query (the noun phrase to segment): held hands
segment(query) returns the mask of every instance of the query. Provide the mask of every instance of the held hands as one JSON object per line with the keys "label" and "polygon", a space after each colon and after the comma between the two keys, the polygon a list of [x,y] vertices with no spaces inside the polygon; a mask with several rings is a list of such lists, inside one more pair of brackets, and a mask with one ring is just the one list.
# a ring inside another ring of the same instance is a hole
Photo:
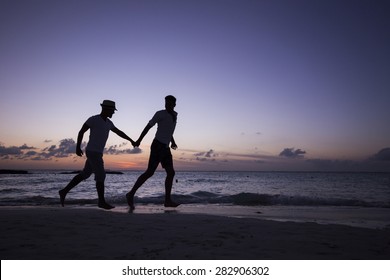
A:
{"label": "held hands", "polygon": [[136,144],[137,143],[132,140],[130,140],[131,143],[134,148],[140,146]]}
{"label": "held hands", "polygon": [[76,154],[81,157],[82,155],[83,157],[83,152],[80,147],[76,147]]}
{"label": "held hands", "polygon": [[[139,138],[138,140],[134,142],[135,141],[130,140],[131,143],[134,148],[139,147],[141,143],[141,141]],[[174,150],[176,150],[178,147],[176,143],[174,142],[171,143],[171,148]]]}
{"label": "held hands", "polygon": [[135,147],[139,147],[141,143],[141,142],[138,138],[138,140],[134,142],[133,146]]}
{"label": "held hands", "polygon": [[138,141],[133,141],[132,139],[128,139],[131,143],[133,147],[134,148],[135,148],[139,147],[141,143],[140,139],[136,140]]}

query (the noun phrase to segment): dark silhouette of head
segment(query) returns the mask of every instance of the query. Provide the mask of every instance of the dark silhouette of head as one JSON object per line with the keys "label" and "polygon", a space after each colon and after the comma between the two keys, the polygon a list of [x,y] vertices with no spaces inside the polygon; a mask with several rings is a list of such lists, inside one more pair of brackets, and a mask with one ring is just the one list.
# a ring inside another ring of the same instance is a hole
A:
{"label": "dark silhouette of head", "polygon": [[174,97],[175,96],[169,95],[165,97],[165,107],[167,111],[173,111],[176,105],[176,98]]}
{"label": "dark silhouette of head", "polygon": [[102,110],[101,115],[111,118],[113,114],[117,111],[116,106],[114,101],[109,100],[105,100],[100,104],[102,108]]}

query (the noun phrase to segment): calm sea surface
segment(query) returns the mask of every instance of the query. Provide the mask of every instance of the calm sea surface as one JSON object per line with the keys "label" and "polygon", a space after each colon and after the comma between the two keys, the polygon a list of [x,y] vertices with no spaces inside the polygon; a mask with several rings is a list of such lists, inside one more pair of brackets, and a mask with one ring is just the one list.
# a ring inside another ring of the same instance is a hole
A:
{"label": "calm sea surface", "polygon": [[[219,214],[245,217],[250,216],[277,220],[308,221],[346,224],[359,226],[378,227],[385,227],[390,225],[390,173],[341,173],[289,172],[177,172],[173,188],[174,199],[182,204],[177,210],[185,212],[209,212]],[[31,170],[28,174],[14,175],[0,174],[0,206],[59,206],[58,190],[62,188],[73,178],[74,174],[64,174],[60,171]],[[141,212],[161,212],[164,195],[165,172],[156,172],[154,176],[145,183],[136,194],[136,208]],[[106,200],[117,207],[117,211],[124,211],[126,207],[125,195],[142,172],[129,171],[122,174],[107,174],[106,185]],[[97,197],[93,175],[87,180],[81,183],[69,193],[66,199],[66,207],[81,206],[96,206]]]}

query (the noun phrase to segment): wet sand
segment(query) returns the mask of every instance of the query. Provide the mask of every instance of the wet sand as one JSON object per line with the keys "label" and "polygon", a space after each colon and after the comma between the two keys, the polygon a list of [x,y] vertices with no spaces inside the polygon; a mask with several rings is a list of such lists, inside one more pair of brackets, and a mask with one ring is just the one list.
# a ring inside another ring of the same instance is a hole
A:
{"label": "wet sand", "polygon": [[0,255],[2,260],[23,259],[65,260],[84,259],[94,260],[105,259],[114,260],[151,259],[168,260],[202,260],[224,259],[237,260],[261,259],[276,260],[343,260],[360,259],[365,260],[390,259],[390,228],[374,229],[353,227],[341,225],[325,225],[314,223],[281,222],[250,218],[238,218],[173,211],[162,211],[158,213],[127,213],[123,211],[107,211],[96,208],[26,207],[0,207],[0,221],[1,225],[0,238]]}

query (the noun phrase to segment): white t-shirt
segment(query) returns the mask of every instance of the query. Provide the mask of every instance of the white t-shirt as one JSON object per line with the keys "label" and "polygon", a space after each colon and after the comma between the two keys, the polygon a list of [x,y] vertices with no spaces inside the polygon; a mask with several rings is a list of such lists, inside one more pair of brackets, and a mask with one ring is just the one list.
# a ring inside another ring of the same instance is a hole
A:
{"label": "white t-shirt", "polygon": [[106,121],[99,115],[96,115],[91,117],[85,122],[90,128],[90,132],[89,141],[87,145],[86,150],[96,152],[103,153],[105,145],[107,141],[109,135],[109,131],[113,128],[115,127],[111,120],[107,118]]}
{"label": "white t-shirt", "polygon": [[155,134],[155,139],[162,143],[167,145],[168,146],[171,141],[174,131],[176,126],[177,112],[173,112],[173,113],[175,117],[175,121],[172,115],[165,110],[161,110],[161,111],[156,112],[152,119],[149,122],[149,126],[153,126],[157,123],[158,125],[156,135]]}

